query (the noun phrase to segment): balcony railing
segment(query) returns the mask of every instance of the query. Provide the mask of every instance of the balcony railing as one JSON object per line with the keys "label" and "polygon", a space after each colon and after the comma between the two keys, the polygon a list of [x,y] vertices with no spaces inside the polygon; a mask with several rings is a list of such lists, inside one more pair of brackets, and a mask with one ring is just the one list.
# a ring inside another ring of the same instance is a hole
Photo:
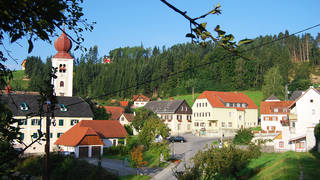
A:
{"label": "balcony railing", "polygon": [[289,126],[290,122],[289,124],[289,120],[280,120],[280,122],[282,125],[283,126]]}

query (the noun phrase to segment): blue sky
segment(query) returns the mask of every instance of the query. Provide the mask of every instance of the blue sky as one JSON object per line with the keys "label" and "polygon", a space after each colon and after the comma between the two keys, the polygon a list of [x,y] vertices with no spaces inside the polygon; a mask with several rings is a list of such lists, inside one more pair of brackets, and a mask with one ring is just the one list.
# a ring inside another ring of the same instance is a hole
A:
{"label": "blue sky", "polygon": [[[85,16],[88,20],[97,22],[92,32],[85,32],[83,35],[85,39],[83,46],[89,48],[95,45],[98,45],[99,56],[108,55],[109,51],[119,47],[132,46],[140,46],[142,43],[144,47],[163,46],[169,47],[175,44],[190,41],[184,35],[189,32],[189,25],[188,21],[158,0],[84,0],[83,6]],[[198,22],[208,22],[207,29],[212,32],[214,27],[219,24],[223,30],[234,35],[237,41],[246,38],[254,38],[260,35],[271,35],[288,30],[291,34],[300,30],[320,23],[320,0],[314,0],[303,1],[299,0],[210,0],[169,0],[167,1],[183,11],[187,11],[187,15],[194,17],[204,14],[213,8],[217,3],[221,3],[222,14],[218,16],[214,15],[208,17]],[[40,41],[35,42],[33,51],[29,54],[27,52],[28,47],[26,39],[20,39],[18,43],[10,44],[5,41],[5,47],[11,51],[11,56],[17,60],[17,63],[10,59],[4,64],[11,69],[20,69],[21,62],[28,56],[40,56],[44,62],[48,56],[56,54],[53,44]],[[315,36],[320,30],[320,26],[307,32]],[[77,59],[83,53],[79,50],[75,51],[71,50]],[[58,37],[53,37],[52,42]],[[62,33],[57,30],[58,35]]]}

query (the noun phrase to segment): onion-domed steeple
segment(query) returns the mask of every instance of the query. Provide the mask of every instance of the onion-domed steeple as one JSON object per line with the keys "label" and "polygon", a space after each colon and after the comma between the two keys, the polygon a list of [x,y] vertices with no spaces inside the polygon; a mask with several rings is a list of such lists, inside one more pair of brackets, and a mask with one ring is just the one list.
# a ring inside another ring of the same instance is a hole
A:
{"label": "onion-domed steeple", "polygon": [[54,57],[55,58],[60,58],[73,59],[69,53],[70,50],[72,46],[72,43],[65,33],[65,28],[63,28],[63,31],[61,35],[56,39],[54,44],[55,48],[58,52]]}

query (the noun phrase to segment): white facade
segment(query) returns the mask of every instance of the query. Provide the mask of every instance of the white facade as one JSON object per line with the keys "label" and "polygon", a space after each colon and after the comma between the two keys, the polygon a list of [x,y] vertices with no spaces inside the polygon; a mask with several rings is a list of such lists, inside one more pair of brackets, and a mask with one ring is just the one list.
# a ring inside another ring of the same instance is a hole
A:
{"label": "white facade", "polygon": [[160,113],[162,114],[157,114],[159,118],[163,120],[170,130],[170,134],[173,135],[178,135],[192,132],[192,120],[191,122],[192,115],[190,114],[170,114]]}
{"label": "white facade", "polygon": [[[54,144],[58,138],[76,124],[82,120],[92,120],[92,118],[90,117],[83,118],[75,117],[55,117],[55,126],[51,125],[50,128],[50,151],[54,151],[58,150],[58,146]],[[40,126],[38,122],[40,119],[40,117],[33,117],[29,119],[27,119],[25,124],[25,116],[21,116],[20,118],[19,116],[14,118],[23,120],[23,122],[19,127],[21,128],[20,131],[23,135],[23,142],[28,145],[29,144],[38,137],[39,137],[38,130]],[[44,147],[45,143],[44,140],[41,144],[39,143],[35,143],[29,148],[24,152],[26,153],[43,153],[44,151]],[[41,121],[41,128],[42,132],[44,132],[46,128],[46,119],[44,116]],[[24,148],[24,145],[16,143],[15,147],[19,147]]]}
{"label": "white facade", "polygon": [[210,103],[207,98],[196,99],[196,100],[192,107],[192,114],[193,112],[192,119],[192,133],[199,136],[213,136],[222,137],[233,136],[238,129],[243,128],[253,127],[258,125],[257,119],[258,119],[258,109],[249,109],[245,108],[237,109],[236,107],[232,108],[228,107],[224,108],[217,107],[213,107]]}
{"label": "white facade", "polygon": [[74,59],[60,58],[52,58],[52,66],[55,68],[57,68],[57,72],[56,74],[57,78],[55,79],[54,80],[54,91],[57,97],[58,96],[70,96],[71,98],[73,91],[73,63]]}
{"label": "white facade", "polygon": [[137,108],[145,106],[149,101],[134,101],[134,108]]}
{"label": "white facade", "polygon": [[282,120],[287,120],[287,114],[261,114],[261,129],[267,131],[281,131],[282,129],[282,124],[279,122]]}

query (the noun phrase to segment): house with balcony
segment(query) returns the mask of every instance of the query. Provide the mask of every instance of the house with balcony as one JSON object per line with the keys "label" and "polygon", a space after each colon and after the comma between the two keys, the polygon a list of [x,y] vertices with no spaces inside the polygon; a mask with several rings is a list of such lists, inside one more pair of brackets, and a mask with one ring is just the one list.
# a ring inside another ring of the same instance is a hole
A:
{"label": "house with balcony", "polygon": [[282,129],[282,124],[284,123],[288,123],[289,107],[294,101],[282,101],[273,95],[272,95],[264,101],[260,103],[261,127],[262,130],[267,131],[274,131],[272,132],[281,131]]}
{"label": "house with balcony", "polygon": [[219,137],[234,136],[234,135],[238,129],[243,128],[253,127],[258,125],[258,108],[256,104],[246,95],[242,93],[236,92],[228,92],[208,91],[204,91],[196,100],[192,107],[192,115],[193,121],[192,127],[192,133],[199,136],[214,136]]}
{"label": "house with balcony", "polygon": [[185,133],[190,133],[192,130],[192,110],[191,108],[185,100],[172,100],[168,101],[151,101],[147,103],[147,104],[143,107],[152,111],[160,117],[168,127],[170,130],[171,135],[177,135]]}
{"label": "house with balcony", "polygon": [[311,87],[306,91],[292,103],[288,106],[290,111],[288,121],[284,121],[282,124],[283,128],[281,133],[274,139],[275,145],[275,150],[278,151],[290,151],[288,150],[297,151],[307,151],[314,147],[315,143],[314,131],[314,127],[320,122],[320,93],[313,87]]}

